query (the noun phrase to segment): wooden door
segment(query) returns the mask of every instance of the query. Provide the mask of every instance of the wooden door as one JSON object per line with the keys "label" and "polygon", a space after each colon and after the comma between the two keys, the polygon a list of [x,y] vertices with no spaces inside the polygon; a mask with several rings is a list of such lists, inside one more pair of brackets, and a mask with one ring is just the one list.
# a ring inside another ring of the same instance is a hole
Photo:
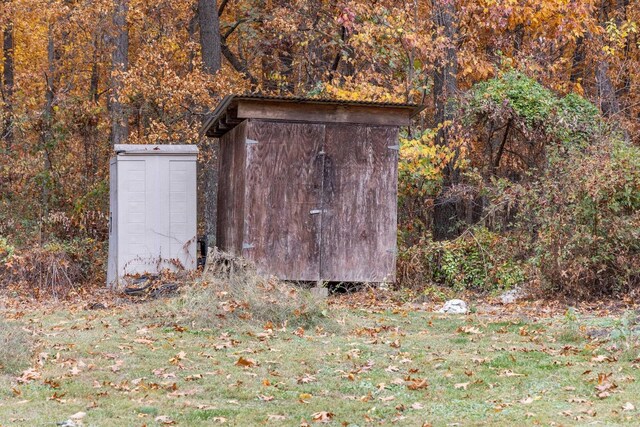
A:
{"label": "wooden door", "polygon": [[320,270],[320,226],[321,218],[323,157],[321,153],[324,139],[324,125],[319,124],[274,122],[251,120],[247,131],[246,150],[246,189],[244,209],[245,227],[243,242],[243,256],[254,261],[260,272],[275,275],[283,279],[310,281],[318,281]]}
{"label": "wooden door", "polygon": [[395,280],[395,265],[397,218],[396,210],[397,196],[397,127],[376,127],[347,124],[326,125],[324,150],[325,154],[323,185],[323,204],[321,258],[320,276],[322,280],[333,281],[378,282]]}

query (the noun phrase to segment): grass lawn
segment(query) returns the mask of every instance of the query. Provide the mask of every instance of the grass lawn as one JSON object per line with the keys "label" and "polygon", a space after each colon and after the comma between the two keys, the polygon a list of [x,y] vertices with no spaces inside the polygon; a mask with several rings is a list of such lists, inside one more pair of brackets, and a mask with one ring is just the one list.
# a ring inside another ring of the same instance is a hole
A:
{"label": "grass lawn", "polygon": [[[27,426],[54,425],[75,415],[78,423],[86,426],[225,425],[352,425],[492,425],[638,425],[640,401],[639,360],[632,327],[613,316],[573,315],[546,318],[482,315],[448,316],[422,311],[393,312],[342,308],[331,308],[328,320],[316,329],[271,330],[270,325],[242,325],[214,330],[194,328],[169,318],[163,301],[91,311],[61,309],[54,312],[32,312],[18,320],[37,335],[38,344],[31,371],[19,383],[14,376],[0,375],[0,426]],[[617,338],[602,338],[612,330]]]}

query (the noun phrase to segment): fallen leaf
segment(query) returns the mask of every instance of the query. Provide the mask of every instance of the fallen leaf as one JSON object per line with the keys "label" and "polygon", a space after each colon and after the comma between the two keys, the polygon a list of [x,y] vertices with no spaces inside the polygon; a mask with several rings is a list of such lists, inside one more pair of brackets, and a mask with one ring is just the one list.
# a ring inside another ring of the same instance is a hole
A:
{"label": "fallen leaf", "polygon": [[605,362],[611,362],[615,361],[615,358],[603,355],[597,355],[599,356],[592,357],[591,361],[594,362],[598,363]]}
{"label": "fallen leaf", "polygon": [[116,372],[120,371],[121,367],[124,365],[124,361],[122,360],[117,360],[114,365],[110,366],[111,371],[115,373]]}
{"label": "fallen leaf", "polygon": [[299,401],[302,403],[308,403],[308,402],[312,397],[312,395],[308,393],[301,393],[299,396]]}
{"label": "fallen leaf", "polygon": [[244,357],[240,357],[236,362],[235,365],[238,366],[246,367],[248,368],[256,366],[256,361],[255,361],[251,359],[245,359]]}
{"label": "fallen leaf", "polygon": [[334,414],[330,412],[324,411],[320,411],[322,412],[317,412],[313,414],[312,415],[312,421],[315,422],[327,423],[331,422],[331,421],[334,416]]}
{"label": "fallen leaf", "polygon": [[216,407],[212,405],[208,405],[201,404],[196,406],[196,408],[200,410],[212,410],[216,409]]}
{"label": "fallen leaf", "polygon": [[23,372],[21,376],[16,379],[20,383],[27,383],[33,380],[35,380],[40,379],[41,375],[37,370],[33,368],[29,368]]}
{"label": "fallen leaf", "polygon": [[84,412],[77,412],[69,417],[70,419],[75,420],[80,420],[86,416],[87,414]]}
{"label": "fallen leaf", "polygon": [[425,379],[414,379],[412,380],[408,380],[407,387],[410,390],[418,390],[423,389],[428,387],[428,381]]}
{"label": "fallen leaf", "polygon": [[191,396],[196,394],[197,393],[197,389],[191,389],[187,390],[179,390],[181,391],[175,390],[167,395],[173,397],[178,397]]}
{"label": "fallen leaf", "polygon": [[186,359],[186,352],[182,351],[181,351],[169,360],[169,364],[170,363],[174,365],[178,365],[181,361]]}
{"label": "fallen leaf", "polygon": [[635,410],[635,406],[630,402],[626,402],[622,407],[623,411],[631,411]]}
{"label": "fallen leaf", "polygon": [[482,334],[482,332],[477,328],[472,326],[464,325],[466,326],[462,326],[457,329],[456,332],[470,334]]}
{"label": "fallen leaf", "polygon": [[463,383],[458,383],[454,385],[454,388],[457,389],[461,389],[466,390],[470,383],[469,382],[465,382]]}
{"label": "fallen leaf", "polygon": [[510,377],[517,377],[526,376],[523,374],[519,374],[514,372],[510,370],[503,370],[499,375],[499,376]]}
{"label": "fallen leaf", "polygon": [[171,417],[166,416],[162,415],[164,416],[157,416],[155,419],[156,422],[166,425],[173,425],[177,423],[170,418]]}
{"label": "fallen leaf", "polygon": [[297,383],[300,384],[305,384],[317,381],[316,377],[312,375],[305,374],[304,376],[297,379]]}

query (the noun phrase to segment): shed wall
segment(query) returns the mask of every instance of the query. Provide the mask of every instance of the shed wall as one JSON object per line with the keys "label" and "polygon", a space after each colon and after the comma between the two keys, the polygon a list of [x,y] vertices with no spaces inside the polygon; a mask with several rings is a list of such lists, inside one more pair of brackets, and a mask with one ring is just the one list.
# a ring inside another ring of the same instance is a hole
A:
{"label": "shed wall", "polygon": [[398,127],[333,124],[327,124],[324,143],[325,161],[323,181],[324,207],[322,225],[321,278],[330,281],[361,282],[395,281],[395,259],[397,240],[397,149]]}
{"label": "shed wall", "polygon": [[247,142],[244,247],[242,252],[245,257],[254,261],[260,272],[275,275],[283,279],[315,281],[320,279],[320,244],[322,213],[322,177],[324,161],[323,149],[325,124],[272,122],[253,119],[249,121]]}
{"label": "shed wall", "polygon": [[246,142],[247,121],[244,121],[223,136],[220,141],[218,196],[218,208],[216,232],[216,244],[222,250],[238,256],[242,254],[242,244],[244,225],[245,176]]}
{"label": "shed wall", "polygon": [[296,123],[250,119],[243,122],[220,139],[220,169],[218,189],[218,217],[217,232],[218,246],[224,250],[254,261],[259,272],[290,280],[360,281],[365,282],[391,281],[395,279],[398,127],[328,123]]}

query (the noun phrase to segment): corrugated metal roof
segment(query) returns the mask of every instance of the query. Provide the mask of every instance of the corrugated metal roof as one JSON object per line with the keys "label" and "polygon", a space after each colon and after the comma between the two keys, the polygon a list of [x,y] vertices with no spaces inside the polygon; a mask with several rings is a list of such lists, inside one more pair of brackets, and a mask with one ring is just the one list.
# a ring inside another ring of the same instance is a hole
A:
{"label": "corrugated metal roof", "polygon": [[385,107],[383,106],[414,108],[423,107],[416,104],[410,103],[383,102],[373,101],[345,100],[317,97],[302,97],[280,96],[271,96],[265,95],[253,94],[251,95],[233,95],[232,97],[237,100],[248,99],[271,100],[287,102],[316,103],[342,105],[355,105],[372,106]]}
{"label": "corrugated metal roof", "polygon": [[226,114],[227,110],[234,102],[246,100],[256,100],[297,103],[351,106],[367,106],[385,108],[399,108],[412,110],[410,114],[412,117],[417,114],[425,108],[425,106],[411,103],[382,102],[374,101],[365,101],[345,100],[317,97],[270,96],[268,95],[251,94],[247,95],[231,95],[225,96],[212,113],[207,118],[200,132],[200,136],[206,135],[212,126],[215,126],[218,121]]}

